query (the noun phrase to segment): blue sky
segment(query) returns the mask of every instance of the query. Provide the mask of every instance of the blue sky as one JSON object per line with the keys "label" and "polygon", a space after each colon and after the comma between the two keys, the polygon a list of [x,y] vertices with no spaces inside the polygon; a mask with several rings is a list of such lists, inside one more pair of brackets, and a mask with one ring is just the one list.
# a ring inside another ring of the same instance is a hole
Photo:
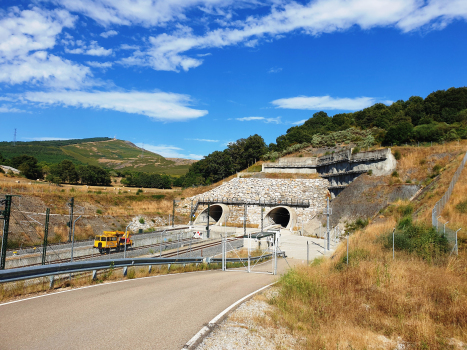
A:
{"label": "blue sky", "polygon": [[292,126],[302,123],[317,111],[324,110],[330,115],[364,108],[378,102],[388,103],[415,95],[425,97],[433,91],[466,85],[467,71],[467,0],[316,0],[312,1],[252,0],[70,0],[0,1],[0,140],[12,141],[15,127],[18,141],[79,138],[105,136],[128,140],[167,157],[200,158],[215,150],[222,150],[229,142],[258,133],[269,143]]}

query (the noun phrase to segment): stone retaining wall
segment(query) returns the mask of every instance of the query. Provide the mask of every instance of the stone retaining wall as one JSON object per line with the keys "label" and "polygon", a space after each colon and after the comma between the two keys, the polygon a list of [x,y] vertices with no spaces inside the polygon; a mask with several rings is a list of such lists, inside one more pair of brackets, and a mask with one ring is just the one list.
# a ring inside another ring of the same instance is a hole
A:
{"label": "stone retaining wall", "polygon": [[[271,201],[290,200],[295,201],[310,200],[310,206],[306,208],[296,208],[292,207],[288,209],[294,212],[299,223],[306,223],[324,208],[326,201],[328,181],[324,179],[267,179],[245,178],[235,178],[227,183],[205,193],[186,199],[179,203],[177,211],[182,214],[190,214],[191,200],[195,205],[198,199],[224,199],[236,198],[253,204],[248,204],[246,220],[247,224],[251,224],[260,226],[261,222],[261,207],[253,203],[259,201]],[[239,224],[243,223],[244,209],[244,205],[228,205],[230,211],[227,223]],[[207,208],[207,205],[200,205],[197,210],[195,215],[198,216]],[[264,207],[263,217],[265,217],[272,207]]]}

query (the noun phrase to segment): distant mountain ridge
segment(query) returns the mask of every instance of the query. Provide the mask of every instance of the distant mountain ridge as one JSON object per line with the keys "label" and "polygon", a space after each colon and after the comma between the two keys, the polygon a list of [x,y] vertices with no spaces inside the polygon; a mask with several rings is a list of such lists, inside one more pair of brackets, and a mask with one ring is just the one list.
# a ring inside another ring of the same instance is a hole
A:
{"label": "distant mountain ridge", "polygon": [[66,159],[71,161],[76,164],[82,164],[97,165],[108,169],[129,170],[146,172],[151,173],[165,173],[169,175],[183,175],[188,171],[189,165],[194,161],[188,160],[177,160],[167,159],[156,153],[145,150],[135,145],[129,141],[114,139],[106,137],[68,140],[46,141],[16,142],[16,146],[11,142],[0,142],[0,153],[6,158],[11,158],[25,154],[35,157],[40,162],[45,162],[51,164],[58,163]]}

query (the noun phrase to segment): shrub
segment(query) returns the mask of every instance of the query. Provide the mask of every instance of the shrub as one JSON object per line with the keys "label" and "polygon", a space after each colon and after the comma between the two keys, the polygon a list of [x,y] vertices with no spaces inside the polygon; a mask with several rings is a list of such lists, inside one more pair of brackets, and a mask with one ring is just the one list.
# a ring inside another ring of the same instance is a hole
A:
{"label": "shrub", "polygon": [[140,225],[141,224],[145,224],[145,222],[144,218],[141,217],[139,220]]}
{"label": "shrub", "polygon": [[131,268],[127,270],[127,278],[130,279],[134,279],[136,276],[136,272],[134,268]]}
{"label": "shrub", "polygon": [[[354,250],[350,250],[349,253],[348,258],[349,264],[348,266],[353,267],[358,265],[360,261],[367,260],[370,256],[370,252],[364,249],[356,249]],[[344,254],[339,260],[335,266],[336,270],[341,270],[346,266],[347,266],[347,254]]]}
{"label": "shrub", "polygon": [[[398,251],[405,251],[409,253],[414,253],[424,260],[431,262],[441,257],[449,251],[449,244],[445,236],[437,232],[435,228],[421,224],[414,224],[410,216],[406,216],[399,221],[394,237],[394,248]],[[384,238],[384,247],[387,249],[392,249],[393,244],[392,237],[392,231]]]}
{"label": "shrub", "polygon": [[367,175],[371,176],[373,173],[371,169],[367,172]]}
{"label": "shrub", "polygon": [[439,174],[440,171],[442,167],[438,164],[436,164],[433,168],[432,170],[433,174]]}
{"label": "shrub", "polygon": [[97,209],[96,212],[96,214],[102,214],[103,213],[101,209]]}
{"label": "shrub", "polygon": [[136,195],[138,195],[144,192],[143,191],[142,189],[138,189],[136,193]]}
{"label": "shrub", "polygon": [[423,160],[420,160],[419,164],[422,165],[426,164],[426,159],[421,159]]}
{"label": "shrub", "polygon": [[402,156],[399,150],[395,150],[393,154],[396,160],[400,160]]}
{"label": "shrub", "polygon": [[160,195],[161,194],[157,195],[151,195],[151,197],[152,199],[161,200],[165,198],[165,195]]}
{"label": "shrub", "polygon": [[397,211],[404,217],[412,214],[414,209],[412,204],[407,204],[409,205],[402,205],[397,208]]}
{"label": "shrub", "polygon": [[467,213],[467,200],[463,201],[457,204],[455,208],[460,212],[463,213]]}
{"label": "shrub", "polygon": [[399,175],[397,171],[393,171],[391,175],[393,177],[398,177]]}
{"label": "shrub", "polygon": [[356,154],[360,152],[360,148],[358,147],[356,147],[352,149],[352,154]]}

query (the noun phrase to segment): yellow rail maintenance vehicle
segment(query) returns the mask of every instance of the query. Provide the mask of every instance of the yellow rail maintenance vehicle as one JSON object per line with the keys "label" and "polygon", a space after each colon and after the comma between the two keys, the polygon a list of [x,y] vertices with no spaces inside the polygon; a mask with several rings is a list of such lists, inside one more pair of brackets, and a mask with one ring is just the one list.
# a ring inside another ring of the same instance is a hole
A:
{"label": "yellow rail maintenance vehicle", "polygon": [[111,249],[117,250],[115,252],[119,252],[125,249],[125,241],[127,250],[132,247],[133,243],[129,231],[125,232],[121,231],[104,231],[102,235],[95,236],[94,244],[94,248],[99,249],[99,253],[103,254],[106,253],[110,253]]}

